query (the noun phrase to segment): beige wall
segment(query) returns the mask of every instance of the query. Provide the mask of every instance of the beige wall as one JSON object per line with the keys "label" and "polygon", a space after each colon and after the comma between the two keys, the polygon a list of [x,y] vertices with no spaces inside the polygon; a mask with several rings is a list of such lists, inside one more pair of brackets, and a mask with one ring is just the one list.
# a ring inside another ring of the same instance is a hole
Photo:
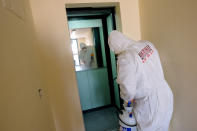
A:
{"label": "beige wall", "polygon": [[[44,71],[45,85],[49,90],[50,98],[50,102],[57,131],[61,131],[70,130],[75,131],[84,130],[79,98],[73,63],[72,54],[69,37],[69,33],[68,29],[66,13],[65,9],[65,5],[69,6],[94,6],[113,5],[115,4],[110,2],[120,2],[120,13],[116,14],[119,16],[121,15],[122,21],[117,23],[122,23],[122,31],[135,39],[140,39],[139,17],[138,6],[138,1],[136,0],[98,0],[57,0],[30,0],[31,5],[38,39],[41,44],[40,47],[40,51],[42,54],[42,59],[44,62]],[[74,5],[69,4],[74,3]],[[120,24],[118,27],[120,28]]]}
{"label": "beige wall", "polygon": [[197,49],[196,39],[197,29],[197,1],[195,0],[140,0],[140,6],[141,26],[142,38],[153,42],[159,50],[163,65],[166,77],[173,91],[174,95],[174,114],[171,126],[172,131],[192,131],[196,130],[197,112],[197,106],[195,102],[197,98],[196,94],[197,90],[196,86],[197,84],[197,63],[196,59],[197,53],[196,49]]}
{"label": "beige wall", "polygon": [[[41,70],[42,68],[42,63],[39,58],[39,54],[37,50],[37,42],[36,40],[31,11],[28,1],[24,1],[24,8],[25,16],[23,14],[24,20],[20,19],[16,14],[11,11],[3,7],[0,0],[0,131],[53,131],[55,130],[52,117],[52,114],[49,107],[46,88],[43,87],[43,79]],[[44,92],[41,100],[38,94],[38,88],[43,88]]]}
{"label": "beige wall", "polygon": [[[96,7],[111,6],[115,6],[117,7],[116,12],[117,13],[116,16],[118,17],[116,21],[117,23],[117,28],[133,39],[138,40],[141,38],[140,29],[139,9],[139,4],[138,0],[82,0],[61,0],[66,2],[66,7],[88,7],[86,6],[92,7]],[[121,20],[119,19],[120,17],[121,19]]]}

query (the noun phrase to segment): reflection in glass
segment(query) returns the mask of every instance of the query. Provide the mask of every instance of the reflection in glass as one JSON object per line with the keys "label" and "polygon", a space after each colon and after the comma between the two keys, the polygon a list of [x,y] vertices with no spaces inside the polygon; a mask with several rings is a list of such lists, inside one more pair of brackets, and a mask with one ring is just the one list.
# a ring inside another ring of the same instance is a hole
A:
{"label": "reflection in glass", "polygon": [[75,40],[72,40],[72,48],[73,54],[78,54],[78,48],[77,43],[77,39],[73,39]]}
{"label": "reflection in glass", "polygon": [[78,50],[77,41],[76,39],[72,39],[71,42],[72,49],[74,61],[75,65],[79,66],[80,65],[79,62]]}
{"label": "reflection in glass", "polygon": [[[85,70],[89,69],[94,68],[102,67],[102,54],[101,50],[99,50],[101,47],[100,39],[98,35],[96,37],[95,34],[96,36],[95,30],[99,30],[96,28],[83,28],[81,29],[76,29],[70,30],[71,42],[72,49],[75,66],[76,71]],[[96,33],[98,34],[98,32]],[[98,57],[99,55],[99,59]]]}

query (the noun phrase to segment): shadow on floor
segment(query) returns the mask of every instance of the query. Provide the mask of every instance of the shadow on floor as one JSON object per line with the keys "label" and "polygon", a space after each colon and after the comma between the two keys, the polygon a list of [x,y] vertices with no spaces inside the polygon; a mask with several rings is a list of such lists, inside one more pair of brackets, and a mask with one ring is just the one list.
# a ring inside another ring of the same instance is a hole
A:
{"label": "shadow on floor", "polygon": [[119,127],[118,121],[117,110],[115,107],[108,107],[110,108],[103,109],[96,111],[85,113],[83,114],[84,120],[86,131],[118,131]]}

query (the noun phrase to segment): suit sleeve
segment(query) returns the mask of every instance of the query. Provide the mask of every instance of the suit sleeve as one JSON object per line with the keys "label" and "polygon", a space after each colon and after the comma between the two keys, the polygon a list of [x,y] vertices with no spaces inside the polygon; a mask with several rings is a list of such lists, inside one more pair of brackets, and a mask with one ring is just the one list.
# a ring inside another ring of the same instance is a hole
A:
{"label": "suit sleeve", "polygon": [[136,85],[137,81],[136,76],[136,65],[137,67],[136,61],[134,56],[130,54],[124,54],[119,57],[117,63],[118,68],[117,73],[118,73],[117,80],[118,85],[119,83],[120,89],[120,94],[122,99],[126,101],[133,100],[135,96],[136,92]]}

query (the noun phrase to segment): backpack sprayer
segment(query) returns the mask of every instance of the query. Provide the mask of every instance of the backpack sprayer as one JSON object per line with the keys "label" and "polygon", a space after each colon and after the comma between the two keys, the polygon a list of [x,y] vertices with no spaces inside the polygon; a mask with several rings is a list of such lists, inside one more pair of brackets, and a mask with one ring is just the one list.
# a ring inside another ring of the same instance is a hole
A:
{"label": "backpack sprayer", "polygon": [[[119,120],[119,123],[120,127],[119,131],[137,131],[137,123],[135,118],[133,114],[133,107],[135,103],[135,100],[131,100],[131,101],[124,102],[123,106],[122,108],[121,106],[122,110],[118,110],[119,112],[118,116]],[[115,80],[118,78],[116,77],[113,79]],[[117,59],[117,54],[116,56],[116,61]]]}
{"label": "backpack sprayer", "polygon": [[129,101],[123,104],[124,109],[120,111],[122,112],[118,115],[119,117],[120,131],[137,131],[137,125],[136,120],[134,116],[132,111],[134,103],[136,102],[132,101]]}

